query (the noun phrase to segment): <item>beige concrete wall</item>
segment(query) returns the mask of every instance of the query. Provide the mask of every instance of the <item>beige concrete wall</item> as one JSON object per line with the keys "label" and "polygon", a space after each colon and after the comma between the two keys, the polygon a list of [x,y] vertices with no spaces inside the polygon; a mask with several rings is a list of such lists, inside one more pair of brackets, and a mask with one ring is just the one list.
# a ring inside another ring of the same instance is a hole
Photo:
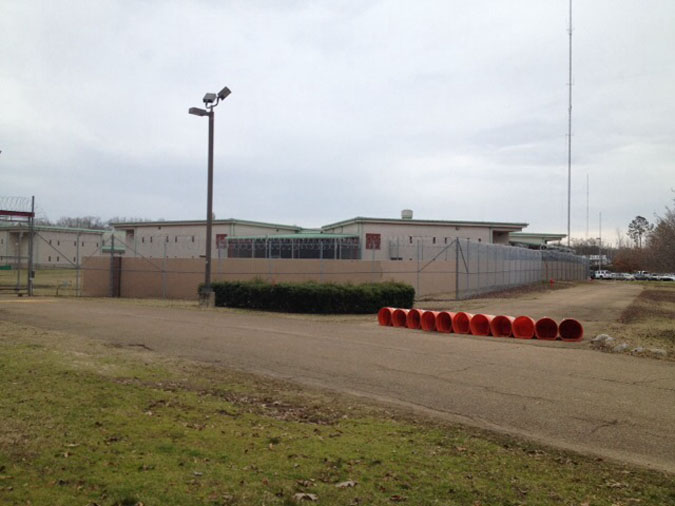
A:
{"label": "beige concrete wall", "polygon": [[[544,265],[536,264],[536,269],[523,278],[522,271],[530,272],[527,263],[523,262],[509,266],[507,262],[499,266],[500,272],[496,274],[490,271],[468,277],[461,272],[457,280],[454,260],[438,260],[422,264],[415,261],[381,261],[292,259],[224,259],[214,261],[212,265],[212,281],[244,281],[258,278],[270,282],[300,282],[307,281],[349,283],[396,281],[407,283],[414,287],[418,296],[441,294],[453,299],[456,295],[455,290],[458,282],[461,293],[473,294],[488,291],[491,286],[505,287],[509,280],[509,268],[513,269],[514,276],[519,272],[523,283],[533,283],[552,278],[557,280],[586,278],[581,268],[559,262],[548,262]],[[121,297],[198,299],[198,286],[204,279],[204,261],[200,259],[167,259],[161,262],[154,262],[141,258],[122,258]],[[94,257],[87,260],[83,269],[83,296],[109,296],[110,259],[106,257]]]}
{"label": "beige concrete wall", "polygon": [[104,297],[109,296],[110,292],[110,257],[89,257],[82,263],[82,295],[96,297]]}
{"label": "beige concrete wall", "polygon": [[[353,260],[227,259],[213,261],[211,278],[215,281],[244,281],[258,278],[272,282],[299,282],[308,281],[346,283],[355,283],[390,281],[401,281],[412,285],[419,294],[445,293],[454,288],[454,273],[448,274],[447,270],[452,267],[444,262],[436,262],[418,275],[416,262],[373,262]],[[195,299],[198,295],[198,286],[204,279],[204,261],[200,259],[169,259],[159,264],[140,258],[122,258],[121,297]],[[83,269],[83,296],[109,296],[110,260],[105,257],[88,259]]]}

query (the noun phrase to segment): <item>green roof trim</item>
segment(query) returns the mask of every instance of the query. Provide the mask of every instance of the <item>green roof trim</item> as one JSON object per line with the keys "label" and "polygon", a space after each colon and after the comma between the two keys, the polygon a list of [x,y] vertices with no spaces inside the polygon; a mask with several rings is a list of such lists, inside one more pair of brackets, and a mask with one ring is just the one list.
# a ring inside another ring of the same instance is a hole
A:
{"label": "green roof trim", "polygon": [[[115,228],[122,229],[136,227],[152,227],[197,225],[206,226],[206,220],[168,220],[166,221],[129,222],[116,222],[110,224]],[[280,228],[301,231],[303,228],[296,225],[288,225],[237,219],[231,218],[226,219],[216,219],[212,221],[213,225],[234,224],[249,225],[270,228]]]}
{"label": "green roof trim", "polygon": [[[36,231],[44,231],[85,233],[98,234],[102,234],[106,232],[110,232],[109,230],[63,227],[48,225],[34,225],[33,229]],[[7,230],[11,231],[16,229],[20,229],[24,231],[30,231],[30,226],[24,223],[21,224],[17,225],[0,224],[0,230]]]}
{"label": "green roof trim", "polygon": [[429,220],[394,218],[382,218],[362,217],[357,217],[323,226],[322,230],[330,229],[356,223],[389,223],[422,225],[426,224],[435,225],[460,226],[474,226],[494,228],[516,228],[521,229],[527,227],[530,223],[498,222],[472,221],[456,220]]}
{"label": "green roof trim", "polygon": [[531,245],[545,245],[553,241],[560,241],[567,236],[565,234],[543,233],[519,232],[511,232],[509,235],[509,243],[515,243]]}
{"label": "green roof trim", "polygon": [[311,239],[344,239],[351,238],[358,239],[360,236],[353,234],[343,234],[321,233],[311,233],[301,232],[296,234],[279,234],[267,235],[245,236],[229,236],[227,240],[254,240],[277,239],[296,239],[300,240]]}

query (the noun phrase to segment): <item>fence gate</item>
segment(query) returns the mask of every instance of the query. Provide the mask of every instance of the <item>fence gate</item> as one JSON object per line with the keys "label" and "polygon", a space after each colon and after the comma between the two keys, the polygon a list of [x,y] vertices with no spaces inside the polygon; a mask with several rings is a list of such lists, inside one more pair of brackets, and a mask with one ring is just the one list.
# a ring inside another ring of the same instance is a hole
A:
{"label": "fence gate", "polygon": [[3,245],[0,249],[0,293],[15,293],[19,295],[33,295],[33,286],[34,268],[32,262],[33,258],[34,216],[35,201],[34,196],[30,199],[21,197],[0,197],[0,233]]}

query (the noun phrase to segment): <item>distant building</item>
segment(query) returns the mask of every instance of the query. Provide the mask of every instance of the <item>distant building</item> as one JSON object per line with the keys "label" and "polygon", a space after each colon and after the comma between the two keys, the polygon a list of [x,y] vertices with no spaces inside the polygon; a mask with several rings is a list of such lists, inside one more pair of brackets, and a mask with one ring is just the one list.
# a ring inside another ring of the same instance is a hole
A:
{"label": "distant building", "polygon": [[[34,227],[33,257],[35,268],[62,267],[72,267],[81,263],[83,259],[89,256],[101,254],[104,230],[80,229],[40,225]],[[11,223],[0,224],[0,265],[27,266],[29,254],[30,230],[27,224]]]}
{"label": "distant building", "polygon": [[611,266],[612,262],[610,258],[604,254],[602,255],[586,255],[589,261],[589,265],[591,269],[598,269],[596,268]]}
{"label": "distant building", "polygon": [[[485,222],[445,220],[421,220],[412,218],[412,211],[405,210],[399,219],[358,217],[326,225],[318,229],[305,229],[296,225],[288,225],[232,219],[214,220],[212,236],[213,254],[214,258],[303,258],[397,260],[408,257],[408,251],[421,243],[442,248],[458,238],[490,244],[509,244],[510,234],[521,231],[528,223]],[[177,221],[113,223],[115,230],[123,232],[127,256],[141,256],[149,258],[197,258],[204,255],[205,230],[206,224],[204,220]]]}
{"label": "distant building", "polygon": [[540,233],[520,232],[514,232],[510,234],[509,241],[511,245],[529,248],[530,249],[556,249],[568,251],[572,250],[560,244],[561,240],[567,237],[566,234]]}

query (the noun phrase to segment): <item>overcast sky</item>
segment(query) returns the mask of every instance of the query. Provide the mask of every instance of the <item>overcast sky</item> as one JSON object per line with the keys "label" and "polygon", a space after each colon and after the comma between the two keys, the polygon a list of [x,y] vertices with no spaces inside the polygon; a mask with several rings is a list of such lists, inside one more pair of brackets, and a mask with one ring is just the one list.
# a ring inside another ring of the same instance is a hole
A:
{"label": "overcast sky", "polygon": [[[2,0],[0,12],[0,196],[35,196],[40,213],[54,221],[62,216],[125,216],[172,219],[203,219],[206,213],[207,119],[188,115],[188,107],[201,105],[203,94],[227,85],[233,93],[216,108],[214,211],[217,217],[317,226],[357,216],[397,218],[402,208],[414,209],[415,218],[528,222],[528,232],[567,232],[568,0],[403,0],[79,1]],[[612,239],[638,214],[651,220],[673,202],[675,183],[675,0],[594,0],[574,3],[572,236],[587,236],[587,176],[590,183],[590,236],[598,236],[598,215],[602,212],[603,238]]]}

